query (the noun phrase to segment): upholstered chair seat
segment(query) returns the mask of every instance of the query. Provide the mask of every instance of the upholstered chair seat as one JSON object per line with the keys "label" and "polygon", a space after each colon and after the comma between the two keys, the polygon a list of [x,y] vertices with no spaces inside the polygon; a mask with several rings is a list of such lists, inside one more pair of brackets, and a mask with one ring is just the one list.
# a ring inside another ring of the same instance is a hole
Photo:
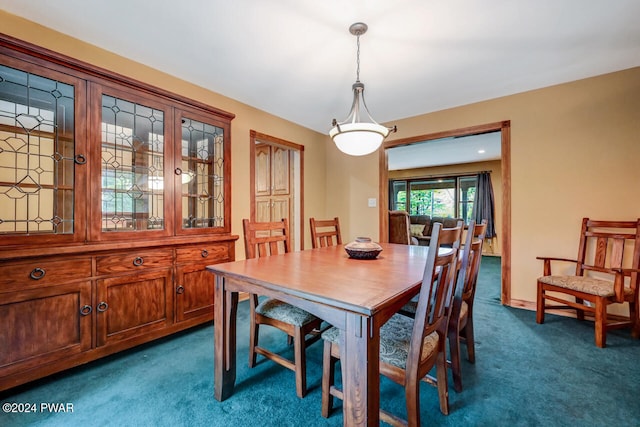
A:
{"label": "upholstered chair seat", "polygon": [[[408,317],[400,315],[395,315],[380,328],[380,361],[397,367],[401,369],[406,369],[409,348],[414,320]],[[426,336],[423,342],[423,350],[422,355],[425,360],[431,357],[437,352],[439,337],[435,331]],[[322,333],[322,338],[335,344],[339,344],[339,330],[333,327]]]}
{"label": "upholstered chair seat", "polygon": [[[546,284],[602,297],[614,297],[615,295],[614,282],[592,277],[580,276],[565,276],[553,275],[551,276],[544,276],[537,279],[541,282]],[[629,286],[624,286],[623,295],[630,296],[635,292]]]}
{"label": "upholstered chair seat", "polygon": [[268,298],[261,301],[258,305],[255,310],[256,313],[266,317],[299,327],[316,320],[317,318],[304,310],[281,301],[272,298]]}

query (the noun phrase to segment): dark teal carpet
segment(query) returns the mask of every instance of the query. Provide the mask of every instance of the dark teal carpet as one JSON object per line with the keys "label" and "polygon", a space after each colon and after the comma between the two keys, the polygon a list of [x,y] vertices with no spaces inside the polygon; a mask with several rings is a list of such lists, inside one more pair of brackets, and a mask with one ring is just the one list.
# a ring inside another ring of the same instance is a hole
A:
{"label": "dark teal carpet", "polygon": [[[477,360],[475,366],[463,361],[464,392],[458,394],[450,388],[451,415],[445,417],[439,413],[436,389],[426,384],[421,389],[423,425],[451,426],[640,426],[640,341],[631,339],[628,331],[615,331],[609,335],[606,349],[597,349],[593,343],[593,324],[548,314],[545,325],[536,325],[534,312],[500,306],[500,258],[483,257],[479,281],[475,315]],[[322,343],[315,344],[308,351],[308,377],[309,393],[303,400],[296,397],[293,373],[271,362],[263,362],[253,369],[247,368],[248,306],[244,301],[239,307],[238,328],[238,369],[235,395],[223,402],[213,399],[213,326],[208,325],[65,372],[0,395],[0,402],[35,403],[40,411],[40,403],[72,403],[73,413],[0,413],[0,426],[339,426],[343,423],[340,405],[327,421],[320,416]],[[404,397],[401,387],[383,379],[381,387],[381,406],[404,415]],[[264,332],[275,346],[286,347],[286,339],[277,332],[267,334],[266,326]]]}

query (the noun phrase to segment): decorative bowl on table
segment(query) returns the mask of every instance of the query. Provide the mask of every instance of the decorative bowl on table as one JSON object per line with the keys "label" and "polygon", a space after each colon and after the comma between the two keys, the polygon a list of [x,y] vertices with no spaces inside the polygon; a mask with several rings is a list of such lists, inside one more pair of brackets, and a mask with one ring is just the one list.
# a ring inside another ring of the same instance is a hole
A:
{"label": "decorative bowl on table", "polygon": [[378,243],[372,242],[370,238],[366,237],[357,237],[355,241],[345,245],[345,250],[350,258],[359,259],[375,259],[379,255],[382,250],[382,248]]}

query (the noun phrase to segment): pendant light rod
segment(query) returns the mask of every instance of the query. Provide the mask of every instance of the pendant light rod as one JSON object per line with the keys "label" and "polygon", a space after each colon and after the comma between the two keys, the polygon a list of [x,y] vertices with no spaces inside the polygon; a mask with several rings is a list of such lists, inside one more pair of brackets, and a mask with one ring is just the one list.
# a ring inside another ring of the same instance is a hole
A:
{"label": "pendant light rod", "polygon": [[357,64],[356,71],[356,82],[360,81],[359,77],[360,71],[360,36],[366,33],[368,26],[364,23],[359,22],[353,24],[348,28],[351,34],[356,36],[357,40],[357,55],[356,66]]}

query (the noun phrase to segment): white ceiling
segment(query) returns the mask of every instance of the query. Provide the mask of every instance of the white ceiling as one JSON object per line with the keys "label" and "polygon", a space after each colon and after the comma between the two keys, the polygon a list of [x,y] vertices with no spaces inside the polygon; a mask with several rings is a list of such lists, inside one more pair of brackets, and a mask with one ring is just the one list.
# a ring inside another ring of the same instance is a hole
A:
{"label": "white ceiling", "polygon": [[398,119],[624,69],[640,65],[640,1],[636,0],[394,0],[90,0],[0,0],[2,9],[240,101],[319,132],[328,132],[332,118],[344,120],[351,104],[351,86],[355,79],[356,38],[347,31],[350,24],[359,21],[369,24],[369,31],[361,37],[361,80],[366,86],[366,100],[374,119],[389,124]]}
{"label": "white ceiling", "polygon": [[501,159],[501,132],[492,132],[483,134],[460,137],[439,139],[403,146],[395,147],[387,150],[389,170],[397,170],[465,163],[478,162]]}

